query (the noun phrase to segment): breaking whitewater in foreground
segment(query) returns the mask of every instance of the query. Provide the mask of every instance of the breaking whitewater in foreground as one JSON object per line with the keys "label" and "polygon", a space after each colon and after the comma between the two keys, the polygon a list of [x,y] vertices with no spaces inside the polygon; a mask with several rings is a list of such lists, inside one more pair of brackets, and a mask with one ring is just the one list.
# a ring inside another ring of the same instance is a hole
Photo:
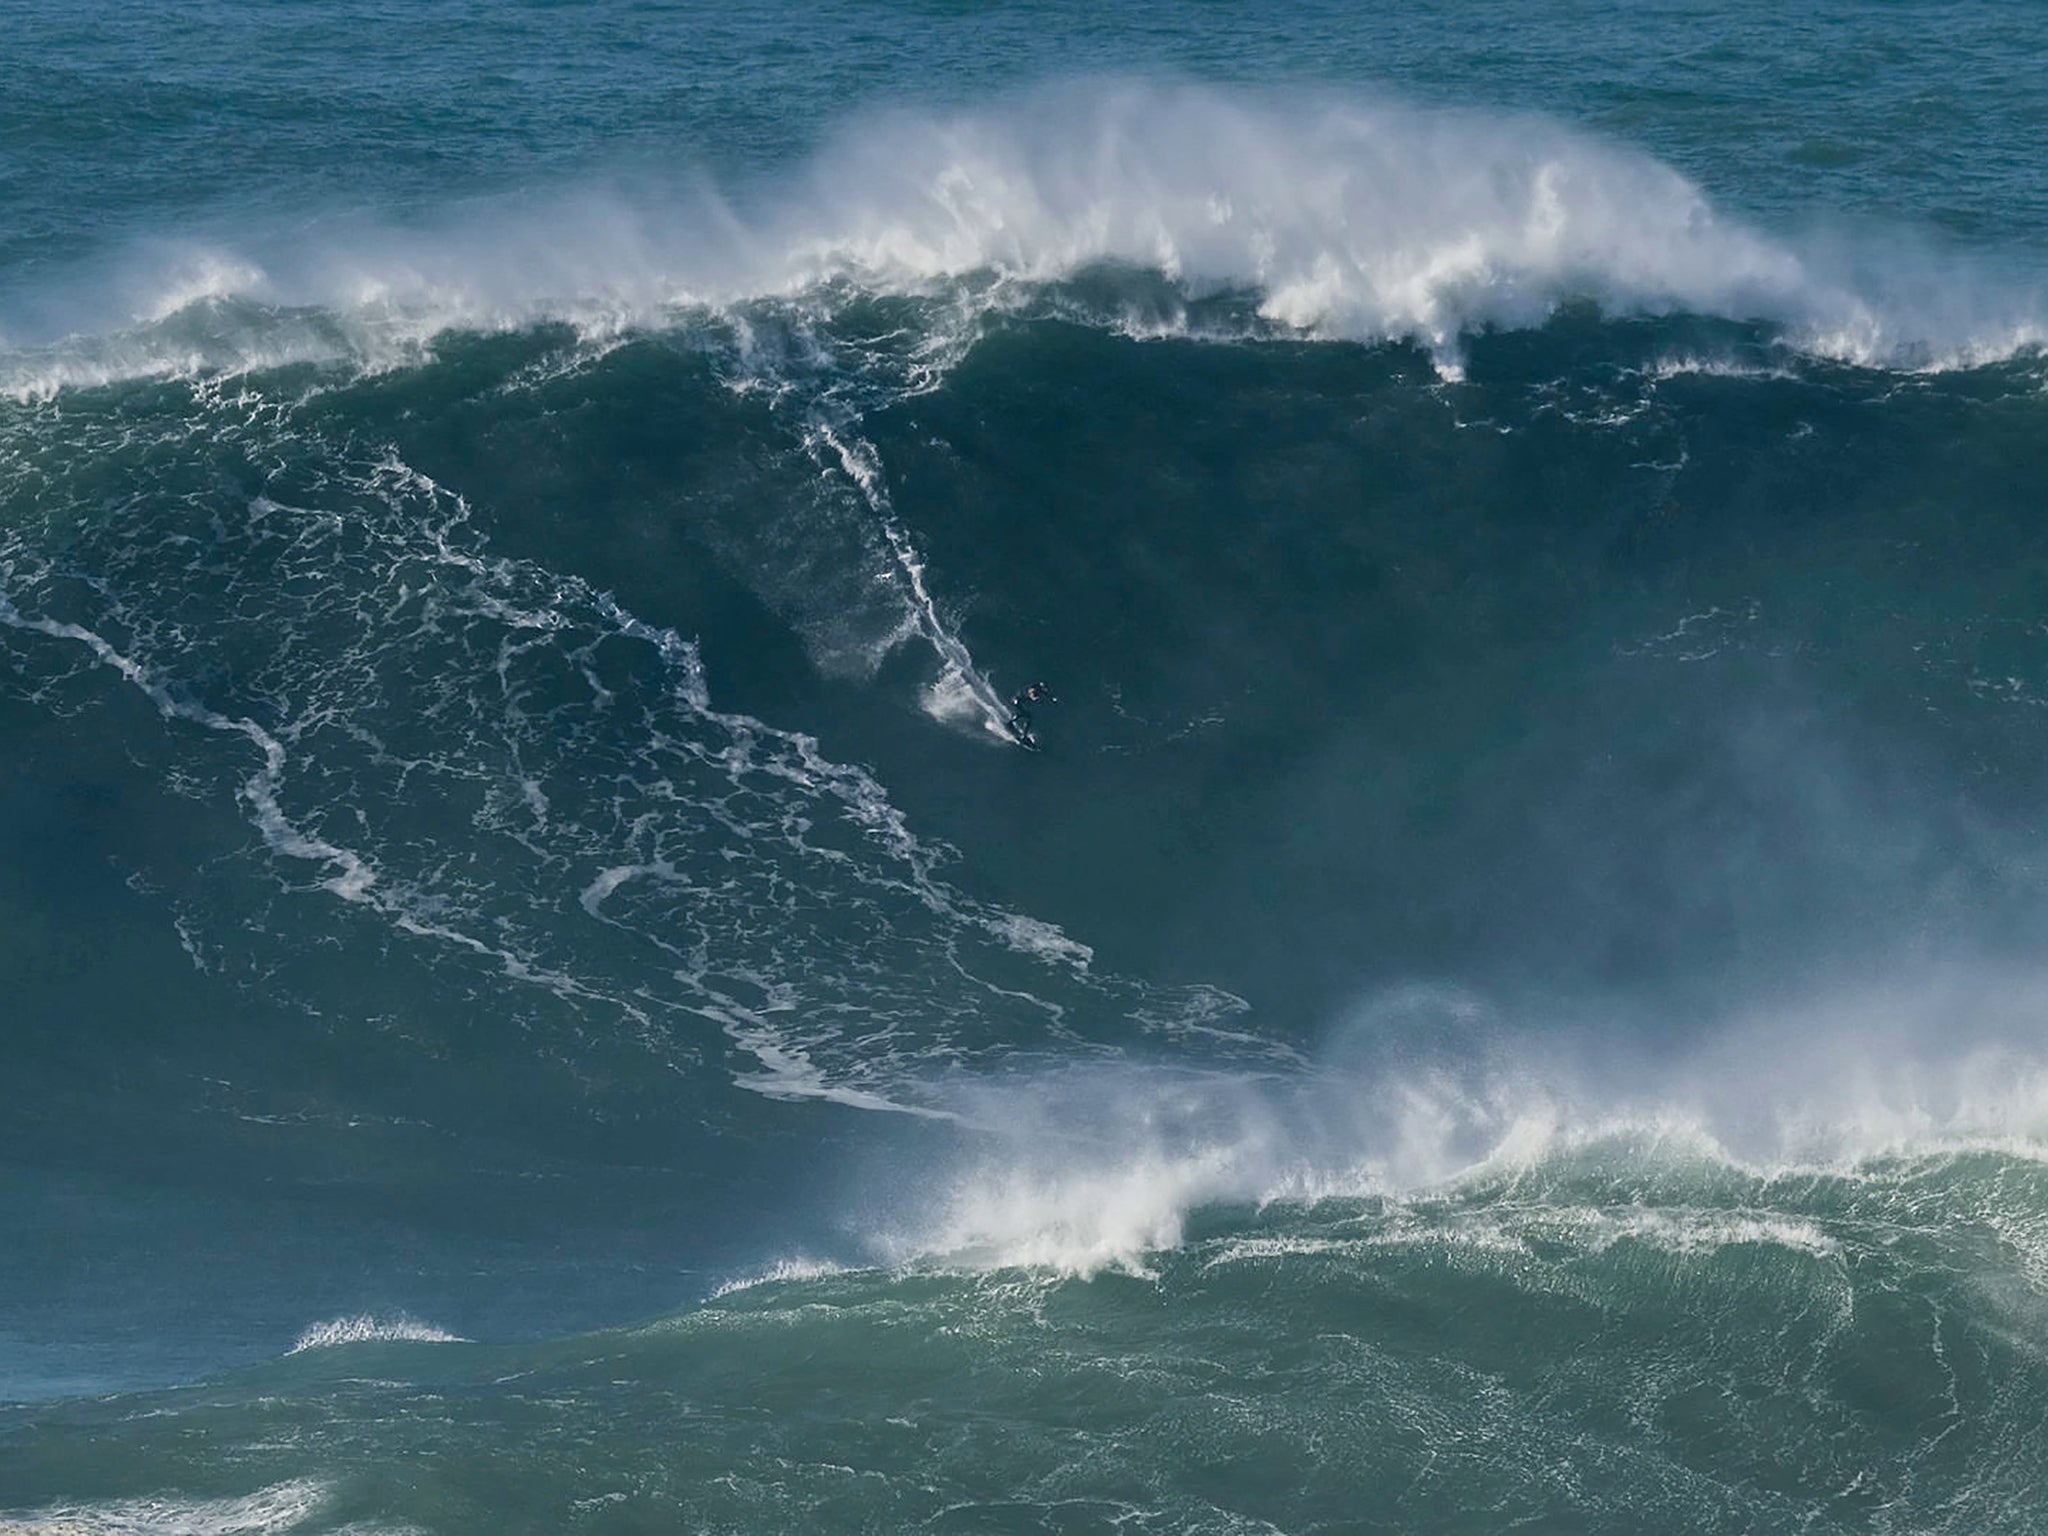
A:
{"label": "breaking whitewater in foreground", "polygon": [[[1616,1137],[1481,1173],[1430,1195],[1203,1206],[1173,1246],[1083,1279],[1043,1262],[985,1269],[933,1258],[889,1269],[794,1266],[649,1326],[520,1346],[460,1343],[418,1326],[329,1328],[333,1342],[195,1389],[14,1411],[17,1486],[54,1498],[3,1529],[306,1531],[385,1529],[878,1529],[1487,1529],[1505,1515],[1567,1529],[1893,1529],[2023,1530],[2043,1476],[2041,1323],[2047,1175],[2039,1158],[1986,1149],[1892,1156],[1824,1170],[1749,1172],[1697,1145]],[[87,1438],[102,1447],[101,1498],[86,1507],[56,1501]],[[1088,1237],[1053,1225],[1034,1234],[1038,1262]]]}

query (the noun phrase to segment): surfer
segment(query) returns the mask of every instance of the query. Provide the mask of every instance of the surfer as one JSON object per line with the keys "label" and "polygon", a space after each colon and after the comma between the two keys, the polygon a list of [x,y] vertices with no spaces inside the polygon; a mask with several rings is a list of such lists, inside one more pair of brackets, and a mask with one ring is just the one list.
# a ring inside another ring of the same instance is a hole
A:
{"label": "surfer", "polygon": [[1033,682],[1010,702],[1011,713],[1008,723],[1011,732],[1021,743],[1035,745],[1032,729],[1032,710],[1036,705],[1058,702],[1044,682]]}

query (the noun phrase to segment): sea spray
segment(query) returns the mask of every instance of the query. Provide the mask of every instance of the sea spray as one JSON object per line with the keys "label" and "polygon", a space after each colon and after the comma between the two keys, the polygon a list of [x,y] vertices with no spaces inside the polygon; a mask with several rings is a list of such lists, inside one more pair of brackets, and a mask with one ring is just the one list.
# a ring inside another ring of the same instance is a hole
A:
{"label": "sea spray", "polygon": [[[866,1239],[887,1261],[1045,1270],[1057,1274],[1146,1273],[1159,1253],[1178,1248],[1202,1209],[1343,1203],[1527,1199],[1547,1208],[1581,1186],[1684,1206],[1687,1190],[1897,1178],[1900,1169],[1939,1170],[1978,1157],[2034,1163],[2048,1134],[2048,1063],[2037,1048],[2004,1040],[2016,1014],[2037,1018],[2038,981],[2010,976],[2000,988],[1979,983],[1974,1011],[1957,1011],[1953,981],[1930,980],[1909,1008],[1904,987],[1805,1004],[1798,1016],[1804,1033],[1734,1024],[1683,1058],[1628,1061],[1608,1043],[1509,1032],[1463,1066],[1339,1066],[1254,1076],[1105,1062],[956,1091],[951,1104],[961,1130],[948,1160],[881,1175],[910,1199]],[[1734,1216],[1734,1226],[1650,1227],[1683,1245],[1729,1231],[1771,1236],[1767,1217]],[[2013,1236],[2029,1272],[2048,1273],[2045,1232]],[[892,1201],[874,1192],[858,1208],[888,1210]]]}

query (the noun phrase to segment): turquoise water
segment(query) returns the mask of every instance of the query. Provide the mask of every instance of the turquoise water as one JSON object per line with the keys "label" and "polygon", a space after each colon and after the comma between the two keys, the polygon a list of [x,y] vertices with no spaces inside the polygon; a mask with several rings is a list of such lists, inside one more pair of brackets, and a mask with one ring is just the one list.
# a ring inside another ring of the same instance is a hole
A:
{"label": "turquoise water", "polygon": [[[1402,17],[1178,3],[1122,7],[198,6],[173,15],[20,7],[0,144],[0,1531],[2037,1531],[2048,1398],[2048,1076],[2041,949],[2048,573],[2043,23],[2023,5],[1456,5]],[[1003,734],[1010,696],[1047,679],[1036,756]]]}

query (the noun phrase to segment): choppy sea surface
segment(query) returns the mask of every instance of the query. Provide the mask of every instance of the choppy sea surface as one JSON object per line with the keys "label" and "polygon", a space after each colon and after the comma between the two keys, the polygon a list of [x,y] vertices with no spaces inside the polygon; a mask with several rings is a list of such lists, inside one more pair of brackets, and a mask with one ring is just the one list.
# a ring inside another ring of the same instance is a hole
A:
{"label": "choppy sea surface", "polygon": [[[0,1533],[993,1532],[2044,1532],[2048,1520],[2048,102],[2048,16],[2030,3],[1247,5],[465,3],[91,7],[16,0],[0,87]],[[1009,699],[1041,679],[1037,754],[1005,735]]]}

